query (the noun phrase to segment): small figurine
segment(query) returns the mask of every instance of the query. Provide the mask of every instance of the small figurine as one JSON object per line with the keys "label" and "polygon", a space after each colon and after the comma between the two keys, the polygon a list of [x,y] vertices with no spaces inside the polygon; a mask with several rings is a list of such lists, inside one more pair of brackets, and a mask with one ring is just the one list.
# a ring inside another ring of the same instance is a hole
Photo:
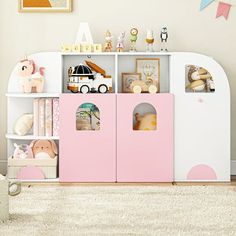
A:
{"label": "small figurine", "polygon": [[167,47],[167,43],[168,37],[167,27],[163,27],[161,30],[160,36],[162,45],[161,50],[162,51],[166,51],[166,52],[168,51]]}
{"label": "small figurine", "polygon": [[124,45],[125,31],[124,31],[119,35],[117,44],[116,48],[117,52],[123,52],[124,50]]}
{"label": "small figurine", "polygon": [[105,49],[104,47],[105,52],[111,52],[112,50],[112,39],[113,37],[110,31],[108,29],[105,36],[105,42],[106,40],[105,45]]}
{"label": "small figurine", "polygon": [[146,51],[149,52],[153,52],[154,51],[153,48],[154,38],[153,34],[153,30],[147,30],[147,35],[146,40],[147,46]]}
{"label": "small figurine", "polygon": [[130,30],[131,38],[130,36],[131,46],[130,51],[132,52],[136,52],[136,43],[138,36],[138,30],[137,28],[133,28]]}

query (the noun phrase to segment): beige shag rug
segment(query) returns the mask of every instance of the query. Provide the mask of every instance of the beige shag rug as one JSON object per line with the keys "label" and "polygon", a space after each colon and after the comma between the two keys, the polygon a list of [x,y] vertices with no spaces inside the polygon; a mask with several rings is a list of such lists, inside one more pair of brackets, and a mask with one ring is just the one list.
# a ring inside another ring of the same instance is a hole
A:
{"label": "beige shag rug", "polygon": [[236,235],[236,191],[235,187],[209,186],[164,186],[160,187],[156,186],[100,186],[96,187],[92,186],[48,186],[43,187],[36,186],[28,188],[24,186],[21,195],[10,199],[10,208],[11,218],[8,222],[0,223],[0,236],[25,236],[29,235],[33,236],[68,235],[86,235],[90,236],[99,235],[115,235],[119,236],[128,235],[142,235],[146,236],[153,235],[157,236],[180,235],[198,235],[202,236],[207,235],[221,235],[225,236]]}

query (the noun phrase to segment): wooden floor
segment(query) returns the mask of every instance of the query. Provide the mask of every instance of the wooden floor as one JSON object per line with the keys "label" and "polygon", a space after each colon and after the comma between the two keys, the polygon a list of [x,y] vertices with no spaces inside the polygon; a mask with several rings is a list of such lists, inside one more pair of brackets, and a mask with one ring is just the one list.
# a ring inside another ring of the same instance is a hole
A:
{"label": "wooden floor", "polygon": [[236,186],[236,176],[234,176],[231,180],[231,182],[183,182],[163,183],[68,183],[50,182],[46,182],[42,183],[38,182],[25,182],[21,184],[24,186],[174,186],[172,185],[177,186]]}

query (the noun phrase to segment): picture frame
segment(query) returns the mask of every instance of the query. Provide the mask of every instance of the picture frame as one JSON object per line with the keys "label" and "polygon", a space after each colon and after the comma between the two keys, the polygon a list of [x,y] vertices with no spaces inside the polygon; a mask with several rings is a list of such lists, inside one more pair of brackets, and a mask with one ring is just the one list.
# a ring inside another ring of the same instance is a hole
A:
{"label": "picture frame", "polygon": [[[160,93],[160,58],[136,58],[136,71],[137,73],[141,73],[141,80],[145,81],[147,78],[147,76],[148,76],[152,79],[156,81],[158,85],[158,90]],[[145,69],[146,67],[146,71],[145,73]],[[149,74],[151,75],[147,75],[148,74]]]}
{"label": "picture frame", "polygon": [[72,12],[72,0],[18,0],[18,10],[20,13],[29,12],[39,12],[44,13],[53,12],[57,13],[62,12]]}
{"label": "picture frame", "polygon": [[140,80],[141,80],[141,75],[142,77],[141,73],[122,73],[122,92],[125,93],[132,93],[134,92],[130,89],[130,85],[133,81]]}

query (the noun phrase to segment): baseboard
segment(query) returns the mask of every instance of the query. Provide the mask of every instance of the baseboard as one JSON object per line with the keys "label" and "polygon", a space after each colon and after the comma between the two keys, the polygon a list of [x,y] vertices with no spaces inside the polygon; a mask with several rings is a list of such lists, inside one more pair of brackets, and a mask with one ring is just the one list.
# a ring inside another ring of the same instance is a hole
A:
{"label": "baseboard", "polygon": [[236,175],[236,160],[231,160],[231,175]]}

